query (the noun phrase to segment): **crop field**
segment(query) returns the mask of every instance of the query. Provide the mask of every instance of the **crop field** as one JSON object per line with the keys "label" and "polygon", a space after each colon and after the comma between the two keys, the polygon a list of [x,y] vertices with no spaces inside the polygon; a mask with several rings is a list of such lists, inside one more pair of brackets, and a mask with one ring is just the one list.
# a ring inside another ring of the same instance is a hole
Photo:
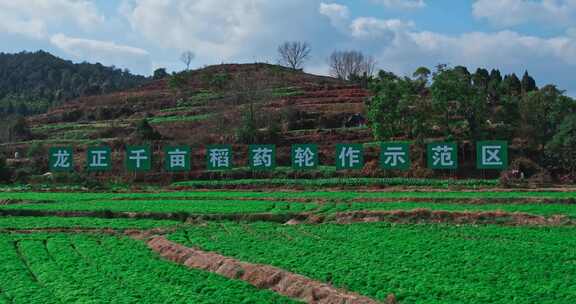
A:
{"label": "crop field", "polygon": [[[34,192],[5,186],[0,193],[0,303],[369,303],[576,303],[576,200],[576,193],[569,190],[539,190],[497,189],[493,187],[454,189],[443,186],[386,191],[306,190],[248,191],[220,190],[178,190],[182,185],[165,189],[149,189],[138,192]],[[421,218],[423,211],[443,215],[437,218]],[[339,302],[326,295],[356,299]],[[375,216],[383,213],[392,215],[388,217]]]}
{"label": "crop field", "polygon": [[289,226],[267,223],[239,224],[233,223],[214,223],[204,227],[193,227],[173,234],[169,237],[177,242],[200,247],[251,262],[270,264],[315,278],[381,300],[393,291],[401,303],[573,303],[576,296],[576,286],[572,283],[576,276],[576,241],[573,228],[525,228],[489,226],[483,227],[467,227],[439,225],[393,225],[385,223],[342,225],[326,224],[311,226]]}
{"label": "crop field", "polygon": [[195,303],[255,303],[263,301],[270,303],[291,303],[291,301],[269,291],[259,290],[241,282],[228,280],[209,273],[187,269],[157,258],[141,243],[125,238],[95,235],[28,234],[24,235],[0,235],[0,254],[2,262],[0,266],[1,301],[6,303]]}

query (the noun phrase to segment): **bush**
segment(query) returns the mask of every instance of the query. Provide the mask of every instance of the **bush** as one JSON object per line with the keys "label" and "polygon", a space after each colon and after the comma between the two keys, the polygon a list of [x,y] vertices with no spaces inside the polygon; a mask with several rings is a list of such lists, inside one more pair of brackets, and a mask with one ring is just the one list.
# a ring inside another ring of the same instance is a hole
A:
{"label": "bush", "polygon": [[34,159],[37,158],[41,158],[45,156],[47,151],[46,150],[42,144],[43,143],[35,142],[28,148],[27,153],[27,157],[30,158]]}
{"label": "bush", "polygon": [[7,165],[6,163],[6,159],[4,157],[0,157],[0,182],[6,183],[10,181],[12,176],[12,173],[10,169]]}
{"label": "bush", "polygon": [[158,140],[162,138],[162,137],[149,123],[147,119],[144,119],[137,123],[135,132],[138,139],[145,140]]}
{"label": "bush", "polygon": [[14,171],[12,178],[15,183],[22,184],[26,184],[29,182],[30,178],[33,174],[33,171],[31,167],[27,166],[24,167],[20,168],[19,168]]}

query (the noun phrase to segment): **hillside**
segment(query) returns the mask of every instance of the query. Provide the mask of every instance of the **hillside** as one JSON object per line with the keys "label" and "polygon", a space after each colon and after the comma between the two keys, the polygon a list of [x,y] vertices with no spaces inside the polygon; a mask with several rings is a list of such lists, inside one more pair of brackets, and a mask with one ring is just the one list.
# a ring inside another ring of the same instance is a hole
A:
{"label": "hillside", "polygon": [[136,87],[143,84],[147,81],[146,77],[134,75],[126,70],[122,70],[112,67],[106,67],[101,64],[79,63],[78,64],[62,59],[43,51],[36,52],[23,52],[15,54],[0,53],[0,116],[15,114],[26,115],[42,113],[51,107],[81,96],[104,94]]}
{"label": "hillside", "polygon": [[[74,145],[80,153],[86,146],[104,144],[109,145],[119,151],[127,144],[135,144],[149,141],[136,131],[136,125],[145,119],[160,136],[154,142],[156,147],[169,143],[187,144],[193,146],[200,160],[203,145],[221,143],[243,145],[255,142],[276,143],[279,147],[279,165],[288,164],[289,146],[293,143],[319,143],[325,150],[320,157],[331,158],[330,146],[340,141],[370,142],[373,136],[367,127],[357,127],[361,122],[347,123],[351,117],[364,115],[365,105],[369,92],[355,85],[334,78],[312,75],[269,64],[230,64],[207,67],[152,82],[135,89],[115,93],[78,98],[40,115],[31,116],[27,120],[32,132],[31,139],[3,146],[10,154],[17,150],[24,152],[33,144],[46,146],[55,145]],[[201,170],[204,164],[196,160],[194,168]],[[249,125],[253,130],[250,138],[244,131]],[[239,153],[236,160],[239,165],[245,156]],[[116,157],[120,168],[122,156]]]}

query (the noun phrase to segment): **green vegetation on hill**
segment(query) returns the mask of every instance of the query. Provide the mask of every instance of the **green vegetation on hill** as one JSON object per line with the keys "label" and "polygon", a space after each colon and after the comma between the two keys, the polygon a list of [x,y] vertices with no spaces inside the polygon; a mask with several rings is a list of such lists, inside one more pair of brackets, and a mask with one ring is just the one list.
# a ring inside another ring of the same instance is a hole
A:
{"label": "green vegetation on hill", "polygon": [[508,140],[512,147],[512,159],[517,160],[520,156],[529,158],[532,163],[512,164],[514,168],[524,171],[528,174],[541,173],[545,168],[549,173],[572,174],[575,179],[576,158],[572,156],[576,148],[576,143],[573,139],[576,132],[576,101],[566,95],[554,85],[547,85],[539,89],[536,85],[535,80],[526,72],[521,80],[514,74],[502,76],[499,70],[490,71],[480,68],[472,74],[463,65],[451,68],[441,65],[433,73],[425,68],[417,69],[413,79],[382,71],[370,82],[370,88],[375,95],[369,106],[369,118],[374,135],[377,140],[390,140],[396,138],[412,139],[420,146],[432,139],[440,139],[456,141],[462,144],[467,141],[474,142],[485,140]]}
{"label": "green vegetation on hill", "polygon": [[0,53],[0,116],[17,114],[24,115],[43,113],[50,107],[77,97],[102,94],[133,88],[146,82],[146,77],[134,75],[127,70],[122,70],[112,67],[106,67],[98,63],[92,64],[84,62],[77,64],[59,58],[43,51],[36,52],[23,52],[16,54]]}

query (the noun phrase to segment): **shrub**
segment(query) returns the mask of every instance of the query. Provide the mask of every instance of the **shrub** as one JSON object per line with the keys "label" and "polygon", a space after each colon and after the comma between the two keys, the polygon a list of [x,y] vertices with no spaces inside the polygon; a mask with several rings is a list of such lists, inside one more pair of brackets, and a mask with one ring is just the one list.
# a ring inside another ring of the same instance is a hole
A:
{"label": "shrub", "polygon": [[0,156],[0,182],[1,182],[5,183],[10,181],[12,174],[11,170],[10,169],[7,165],[6,163],[6,159],[4,157]]}
{"label": "shrub", "polygon": [[43,143],[37,142],[35,142],[28,148],[27,153],[27,157],[30,158],[34,158],[32,159],[44,157],[46,153],[46,150],[42,144]]}
{"label": "shrub", "polygon": [[162,138],[162,137],[149,123],[147,119],[144,119],[137,123],[135,132],[138,139],[145,140],[158,140]]}

